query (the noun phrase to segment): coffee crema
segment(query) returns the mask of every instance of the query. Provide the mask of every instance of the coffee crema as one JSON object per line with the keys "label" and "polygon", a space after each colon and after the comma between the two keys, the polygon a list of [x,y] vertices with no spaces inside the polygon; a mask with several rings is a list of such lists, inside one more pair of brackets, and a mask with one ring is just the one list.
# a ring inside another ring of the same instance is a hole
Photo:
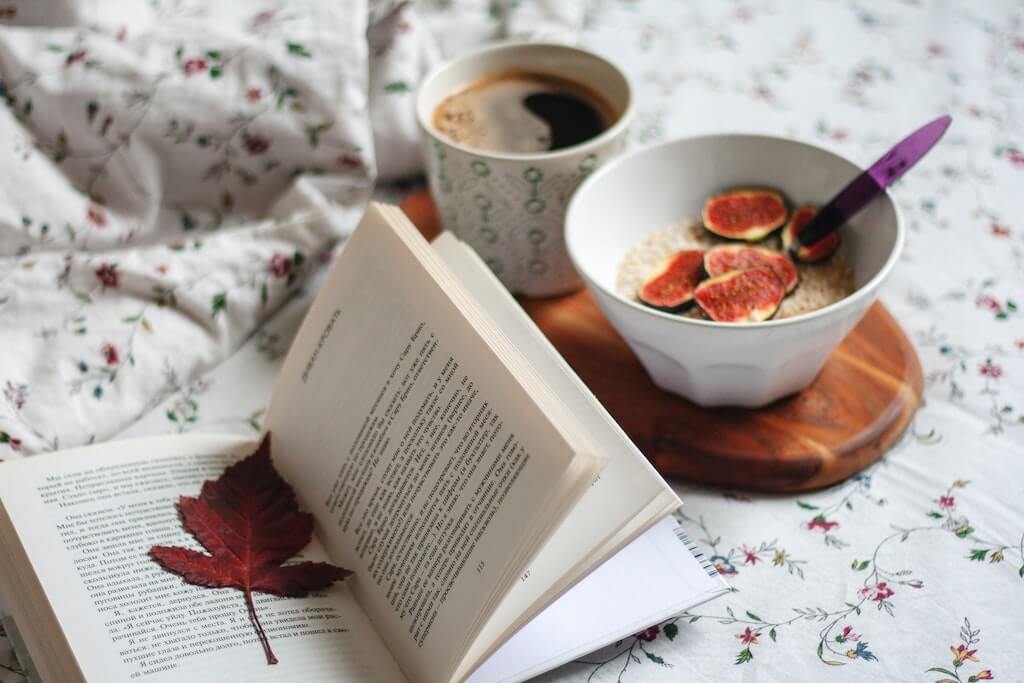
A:
{"label": "coffee crema", "polygon": [[461,91],[446,98],[434,110],[433,124],[440,133],[455,143],[481,150],[512,153],[534,153],[557,150],[579,144],[599,135],[616,121],[617,114],[606,100],[586,86],[558,76],[528,71],[503,71],[485,77]]}

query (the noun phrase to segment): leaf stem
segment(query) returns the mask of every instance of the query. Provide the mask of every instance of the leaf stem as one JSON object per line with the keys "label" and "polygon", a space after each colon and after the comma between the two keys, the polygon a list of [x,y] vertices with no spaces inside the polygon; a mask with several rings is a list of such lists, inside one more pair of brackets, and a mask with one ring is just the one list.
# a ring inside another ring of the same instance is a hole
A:
{"label": "leaf stem", "polygon": [[257,615],[251,593],[250,589],[244,589],[245,600],[250,618],[256,630],[260,642],[264,649],[268,665],[274,665],[279,662],[272,650],[267,637]]}

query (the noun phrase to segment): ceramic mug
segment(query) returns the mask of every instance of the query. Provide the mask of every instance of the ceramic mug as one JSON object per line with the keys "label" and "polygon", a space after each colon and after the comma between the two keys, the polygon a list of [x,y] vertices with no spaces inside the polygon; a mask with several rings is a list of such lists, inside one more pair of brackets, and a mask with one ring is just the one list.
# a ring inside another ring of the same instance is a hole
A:
{"label": "ceramic mug", "polygon": [[[472,246],[511,292],[531,297],[553,296],[577,290],[582,284],[567,255],[562,231],[566,207],[575,189],[594,169],[622,150],[633,110],[631,88],[627,77],[609,61],[582,49],[555,43],[501,43],[465,54],[435,69],[421,84],[416,98],[417,118],[422,131],[423,152],[429,185],[444,228]],[[604,97],[617,115],[612,125],[598,135],[573,147],[536,153],[508,153],[469,148],[443,137],[433,125],[435,110],[444,99],[493,74],[505,71],[524,71],[555,76],[581,84]]]}

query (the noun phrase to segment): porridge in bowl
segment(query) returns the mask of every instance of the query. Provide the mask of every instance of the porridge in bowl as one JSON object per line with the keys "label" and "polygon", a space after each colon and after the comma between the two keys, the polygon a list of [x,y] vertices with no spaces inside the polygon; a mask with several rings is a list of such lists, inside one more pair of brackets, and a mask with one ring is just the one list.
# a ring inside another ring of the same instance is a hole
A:
{"label": "porridge in bowl", "polygon": [[[753,322],[797,316],[830,305],[852,294],[855,288],[853,272],[838,249],[838,236],[834,232],[809,247],[800,247],[790,259],[790,247],[797,231],[814,216],[814,207],[801,207],[789,214],[777,192],[762,191],[779,207],[750,206],[758,191],[743,190],[712,197],[705,206],[703,221],[682,221],[649,235],[630,249],[617,269],[616,293],[629,300],[690,318],[730,322]],[[742,195],[743,204],[737,207],[738,216],[731,216],[719,206],[713,207],[710,217],[707,206],[727,200],[727,195]]]}

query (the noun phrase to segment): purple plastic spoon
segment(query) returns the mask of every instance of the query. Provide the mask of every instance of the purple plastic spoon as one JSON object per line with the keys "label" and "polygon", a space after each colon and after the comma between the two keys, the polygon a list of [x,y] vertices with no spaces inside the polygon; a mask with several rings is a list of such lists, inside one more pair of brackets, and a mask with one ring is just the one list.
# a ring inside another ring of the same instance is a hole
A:
{"label": "purple plastic spoon", "polygon": [[857,176],[821,209],[800,231],[790,249],[795,250],[801,246],[810,246],[845,223],[919,161],[938,141],[951,123],[951,117],[947,115],[933,120],[910,135],[896,145],[864,172]]}

